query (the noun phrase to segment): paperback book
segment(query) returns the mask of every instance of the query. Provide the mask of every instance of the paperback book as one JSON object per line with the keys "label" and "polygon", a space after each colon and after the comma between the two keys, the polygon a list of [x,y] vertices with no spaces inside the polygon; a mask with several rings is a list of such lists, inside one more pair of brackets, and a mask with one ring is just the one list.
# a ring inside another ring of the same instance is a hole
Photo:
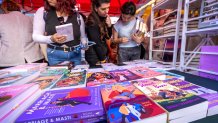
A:
{"label": "paperback book", "polygon": [[40,73],[39,77],[38,77],[34,80],[29,82],[29,83],[33,83],[38,84],[41,90],[47,90],[51,88],[53,87],[51,86],[55,86],[53,85],[63,77],[61,76],[65,76],[63,75],[68,72],[68,70],[64,68],[53,68],[49,67],[47,68],[43,71]]}
{"label": "paperback book", "polygon": [[70,24],[65,24],[57,26],[56,27],[56,31],[58,34],[66,36],[67,38],[65,42],[71,41],[74,40],[73,27],[72,23],[68,23]]}
{"label": "paperback book", "polygon": [[47,90],[51,88],[55,83],[61,79],[62,75],[57,75],[43,76],[42,75],[40,76],[34,80],[28,83],[33,83],[38,84],[40,89],[43,90]]}
{"label": "paperback book", "polygon": [[139,90],[128,82],[123,82],[125,83],[119,83],[111,85],[106,85],[102,88],[101,92],[108,119],[108,122],[115,123],[121,123],[136,122],[140,122],[153,123],[154,121],[160,123],[166,123],[167,121],[167,114],[164,110],[151,100]]}
{"label": "paperback book", "polygon": [[57,68],[51,67],[47,67],[47,68],[39,74],[42,76],[46,76],[59,75],[67,74],[69,72],[68,69],[64,68]]}
{"label": "paperback book", "polygon": [[28,82],[33,80],[38,77],[40,72],[39,71],[37,72],[24,72],[10,73],[5,76],[0,77],[0,87],[12,85],[19,85],[24,84]]}
{"label": "paperback book", "polygon": [[210,116],[216,114],[218,114],[218,104],[217,99],[218,101],[218,95],[217,91],[212,90],[201,86],[190,83],[190,82],[179,79],[174,78],[174,79],[167,80],[163,81],[179,88],[183,90],[185,90],[190,93],[192,93],[208,100],[209,104],[208,107],[208,111],[207,115]]}
{"label": "paperback book", "polygon": [[0,88],[0,112],[1,110],[0,117],[0,122],[14,122],[15,118],[19,116],[18,115],[24,111],[24,109],[34,101],[34,98],[37,98],[40,94],[41,93],[39,89],[38,85],[32,84],[26,84],[22,85],[18,85],[6,87]]}
{"label": "paperback book", "polygon": [[73,71],[70,73],[66,74],[56,83],[55,84],[52,88],[53,89],[57,89],[70,88],[85,87],[86,87],[86,75],[87,71],[85,70],[81,70],[83,71]]}
{"label": "paperback book", "polygon": [[110,73],[114,78],[117,82],[123,82],[137,79],[141,79],[142,77],[137,75],[134,73],[126,69],[120,69],[122,70],[117,70],[109,71]]}
{"label": "paperback book", "polygon": [[[175,122],[180,118],[184,118],[189,116],[187,115],[191,115],[195,113],[200,113],[198,112],[204,111],[204,117],[206,117],[206,115],[208,107],[208,101],[205,99],[195,95],[187,92],[169,84],[161,82],[158,82],[158,83],[146,86],[137,86],[141,91],[152,99],[164,108],[169,112],[169,121],[171,122]],[[198,119],[187,119],[184,121],[190,122]]]}
{"label": "paperback book", "polygon": [[68,122],[72,122],[77,121],[81,119],[85,119],[90,118],[103,116],[104,114],[100,92],[100,87],[90,87],[86,88],[82,88],[68,89],[59,90],[47,91],[43,94],[29,107],[17,118],[16,123],[31,122],[31,123],[36,122],[44,122],[51,123],[55,122],[59,123]]}
{"label": "paperback book", "polygon": [[99,69],[98,69],[94,71],[89,71],[87,75],[87,86],[93,86],[105,84],[111,84],[116,82],[116,81],[112,75],[107,71]]}
{"label": "paperback book", "polygon": [[150,78],[162,75],[162,73],[161,72],[157,72],[148,68],[141,66],[138,66],[134,67],[127,69],[129,70],[137,75],[142,77],[145,78]]}

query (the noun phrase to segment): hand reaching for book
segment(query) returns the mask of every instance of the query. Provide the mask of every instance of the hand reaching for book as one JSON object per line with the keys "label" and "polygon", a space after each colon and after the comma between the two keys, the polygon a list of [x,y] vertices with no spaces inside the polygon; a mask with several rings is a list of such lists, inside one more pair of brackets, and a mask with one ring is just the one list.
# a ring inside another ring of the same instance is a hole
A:
{"label": "hand reaching for book", "polygon": [[67,38],[68,37],[64,35],[60,35],[56,33],[55,34],[51,36],[51,41],[55,43],[59,43],[60,44],[65,42]]}

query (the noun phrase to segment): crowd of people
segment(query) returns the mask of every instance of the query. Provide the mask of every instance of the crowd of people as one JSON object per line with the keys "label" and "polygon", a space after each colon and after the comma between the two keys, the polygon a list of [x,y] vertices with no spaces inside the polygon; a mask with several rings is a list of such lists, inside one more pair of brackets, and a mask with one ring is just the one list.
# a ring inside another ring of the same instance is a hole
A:
{"label": "crowd of people", "polygon": [[[25,15],[20,12],[20,6],[12,0],[3,0],[1,4],[0,11],[0,69],[18,65],[28,63],[32,63],[36,62],[38,63],[47,61],[49,65],[54,65],[66,61],[70,61],[77,65],[81,64],[82,59],[81,48],[81,44],[83,45],[92,40],[95,44],[85,49],[85,59],[90,66],[94,66],[99,64],[109,62],[109,48],[108,41],[111,41],[113,45],[117,45],[117,58],[118,64],[122,64],[123,62],[138,59],[140,59],[141,51],[141,43],[145,41],[145,35],[138,31],[134,31],[137,19],[143,20],[141,18],[136,16],[136,5],[132,2],[125,2],[120,9],[121,13],[119,20],[113,25],[109,16],[110,0],[91,0],[91,12],[87,17],[80,13],[75,9],[76,1],[74,0],[44,0],[44,6],[39,8],[34,15],[33,19]],[[74,40],[66,41],[67,39],[66,35],[61,35],[56,32],[56,26],[63,25],[66,24],[72,24]],[[47,44],[46,55],[43,55],[40,44]]]}

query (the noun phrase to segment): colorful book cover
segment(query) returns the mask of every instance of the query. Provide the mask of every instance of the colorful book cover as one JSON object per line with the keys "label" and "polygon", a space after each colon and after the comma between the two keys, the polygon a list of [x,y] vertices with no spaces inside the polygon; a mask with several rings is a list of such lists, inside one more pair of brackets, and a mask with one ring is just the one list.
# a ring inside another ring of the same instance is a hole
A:
{"label": "colorful book cover", "polygon": [[191,114],[203,111],[206,111],[208,108],[208,103],[206,99],[202,98],[191,93],[189,93],[183,90],[169,84],[165,83],[161,82],[163,83],[158,82],[158,83],[152,85],[144,86],[137,86],[141,91],[152,99],[164,108],[169,112],[169,120],[172,120],[181,117],[188,116],[188,114]]}
{"label": "colorful book cover", "polygon": [[15,73],[11,73],[5,76],[1,77],[0,78],[0,86],[3,86],[16,85],[27,83],[27,82],[32,80],[36,78],[39,74],[39,72],[19,72]]}
{"label": "colorful book cover", "polygon": [[[210,110],[218,109],[218,94],[217,91],[212,90],[204,87],[193,84],[187,81],[182,81],[184,80],[174,78],[174,79],[167,80],[163,81],[179,88],[183,90],[185,90],[190,93],[192,93],[201,97],[208,100],[209,103],[208,108],[208,113],[210,116],[211,112],[210,114],[211,111]],[[218,114],[218,110],[217,111],[212,114]]]}
{"label": "colorful book cover", "polygon": [[52,75],[48,76],[40,76],[34,80],[28,83],[33,83],[38,84],[40,89],[43,90],[45,90],[51,88],[57,81],[61,79],[62,75]]}
{"label": "colorful book cover", "polygon": [[[106,86],[101,89],[101,92],[108,119],[108,122],[114,123],[133,122],[150,118],[153,118],[159,115],[164,115],[161,119],[160,121],[166,123],[167,117],[166,112],[146,96],[139,90],[128,82],[124,82],[126,83],[119,83],[111,85],[104,85]],[[158,122],[157,119],[152,119],[156,122]]]}
{"label": "colorful book cover", "polygon": [[46,76],[59,75],[67,74],[69,71],[65,68],[55,68],[49,67],[47,68],[39,74],[41,75],[39,76]]}
{"label": "colorful book cover", "polygon": [[43,71],[40,73],[39,77],[38,77],[34,80],[28,83],[34,83],[39,84],[40,88],[40,89],[45,90],[50,89],[56,82],[60,80],[63,75],[68,72],[68,70],[64,68],[51,68],[49,67],[47,68]]}
{"label": "colorful book cover", "polygon": [[38,85],[32,84],[25,84],[21,85],[17,85],[13,86],[5,87],[0,88],[0,122],[3,123],[10,122],[14,122],[16,117],[18,117],[20,113],[22,113],[26,107],[27,106],[31,104],[34,100],[34,99],[38,97],[37,95],[40,95],[40,93]]}
{"label": "colorful book cover", "polygon": [[20,94],[24,91],[31,87],[32,86],[34,85],[32,84],[25,84],[23,85],[19,85],[4,87],[0,88],[0,105],[1,107],[5,105],[2,104],[4,104],[11,100],[15,97]]}
{"label": "colorful book cover", "polygon": [[59,90],[47,91],[43,94],[28,108],[20,115],[16,121],[16,123],[31,122],[45,122],[49,123],[58,122],[70,122],[77,121],[81,119],[91,118],[94,117],[103,116],[104,114],[100,92],[100,87],[87,87],[89,88],[85,88],[67,89]]}
{"label": "colorful book cover", "polygon": [[137,75],[130,71],[126,69],[121,69],[123,70],[117,70],[109,71],[110,73],[114,78],[117,82],[123,82],[137,79],[141,79],[142,77]]}
{"label": "colorful book cover", "polygon": [[155,71],[145,67],[141,66],[136,66],[138,67],[134,67],[127,69],[129,70],[137,75],[142,77],[145,78],[151,78],[157,76],[162,75],[162,73],[158,72]]}
{"label": "colorful book cover", "polygon": [[171,85],[176,86],[176,87],[186,91],[190,93],[194,93],[193,94],[201,96],[202,95],[206,95],[214,93],[216,93],[218,92],[204,87],[193,84],[187,81],[186,81],[179,79],[174,78],[172,79],[162,81]]}
{"label": "colorful book cover", "polygon": [[134,86],[139,87],[144,87],[149,86],[155,84],[157,84],[158,80],[154,78],[148,79],[143,78],[143,79],[134,80],[130,81]]}
{"label": "colorful book cover", "polygon": [[114,78],[108,71],[101,70],[99,71],[89,71],[87,75],[87,86],[93,86],[105,84],[111,84],[116,82],[116,80]]}
{"label": "colorful book cover", "polygon": [[87,71],[85,70],[81,71],[77,71],[66,74],[51,88],[53,89],[66,88],[77,87],[85,87],[86,85],[86,75]]}

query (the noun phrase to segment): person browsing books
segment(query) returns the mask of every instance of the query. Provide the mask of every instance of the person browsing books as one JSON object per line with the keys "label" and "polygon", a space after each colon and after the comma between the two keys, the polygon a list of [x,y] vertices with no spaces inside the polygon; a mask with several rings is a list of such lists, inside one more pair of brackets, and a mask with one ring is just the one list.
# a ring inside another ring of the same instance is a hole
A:
{"label": "person browsing books", "polygon": [[[85,26],[84,21],[82,17],[79,13],[74,10],[76,2],[75,0],[44,0],[44,7],[39,8],[36,13],[34,17],[33,30],[33,39],[35,42],[46,43],[48,48],[47,49],[47,53],[49,65],[54,65],[64,61],[70,61],[74,63],[76,65],[81,64],[81,51],[79,47],[80,46],[80,42],[82,39],[86,39],[85,30]],[[70,32],[69,35],[64,33],[63,34],[58,31],[59,30],[65,32],[67,32],[72,31],[72,33]],[[71,37],[68,36],[70,35]]]}
{"label": "person browsing books", "polygon": [[94,66],[98,63],[102,63],[106,62],[107,58],[108,50],[106,43],[106,40],[111,38],[112,32],[112,26],[110,18],[108,14],[110,5],[110,0],[92,0],[92,9],[90,14],[87,19],[86,24],[86,28],[88,39],[91,41],[93,41],[97,44],[90,47],[89,48],[85,53],[85,58],[87,62],[88,62],[90,66]]}
{"label": "person browsing books", "polygon": [[27,63],[31,63],[36,62],[38,63],[43,62],[44,57],[41,51],[38,43],[33,42],[31,35],[32,35],[32,20],[30,17],[26,16],[20,12],[20,8],[18,4],[12,0],[4,0],[0,7],[1,8],[3,13],[1,14],[0,15],[0,69],[1,69],[18,65],[21,65]]}
{"label": "person browsing books", "polygon": [[143,40],[144,42],[144,33],[141,32],[141,31],[134,29],[137,27],[135,26],[138,18],[138,20],[141,18],[135,17],[136,9],[136,7],[134,3],[132,2],[127,2],[123,4],[121,8],[121,16],[119,20],[115,23],[113,30],[113,42],[119,44],[118,53],[118,62],[119,64],[123,64],[123,62],[130,61],[138,59],[140,59],[140,53],[141,51],[139,43],[140,44]]}

